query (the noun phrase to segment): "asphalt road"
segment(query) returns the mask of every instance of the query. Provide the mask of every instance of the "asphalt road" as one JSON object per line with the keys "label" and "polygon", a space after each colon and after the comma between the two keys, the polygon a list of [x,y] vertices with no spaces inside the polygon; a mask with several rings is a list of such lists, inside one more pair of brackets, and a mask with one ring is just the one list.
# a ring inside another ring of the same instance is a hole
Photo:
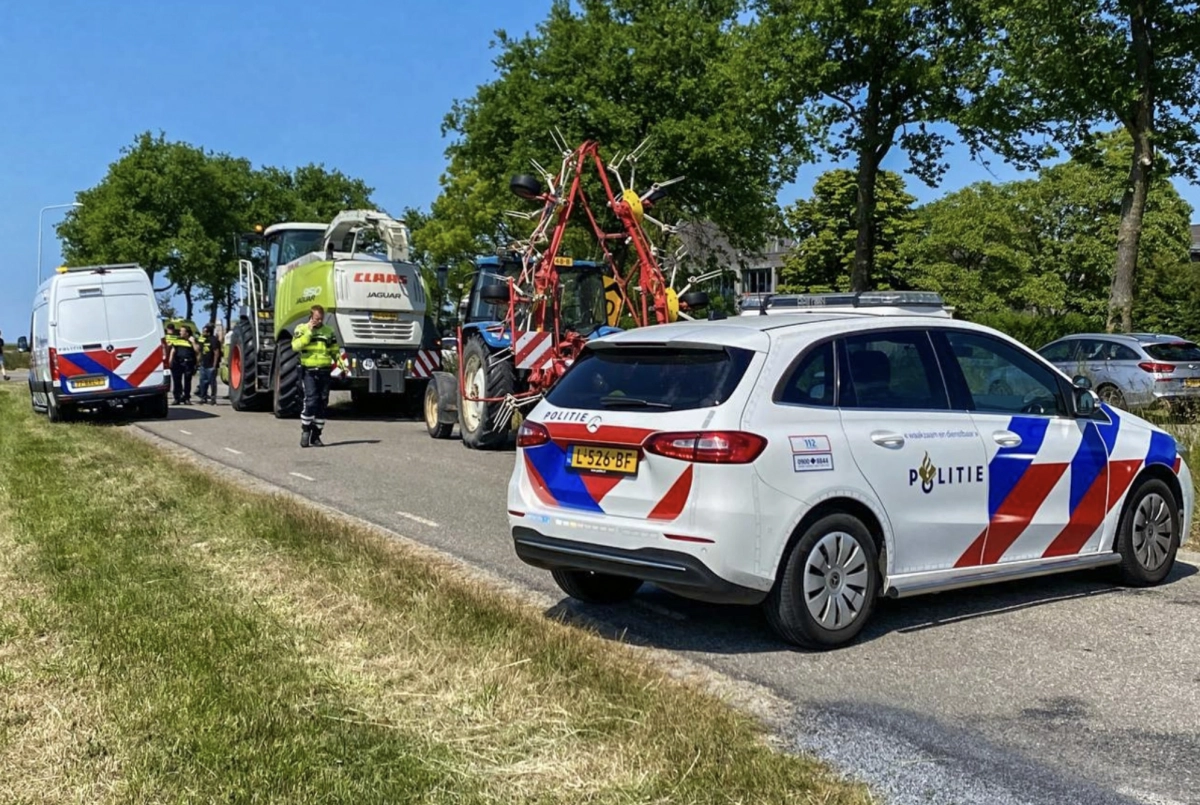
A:
{"label": "asphalt road", "polygon": [[218,406],[173,408],[167,420],[141,424],[148,430],[225,464],[421,541],[560,600],[553,613],[598,618],[631,641],[675,651],[731,676],[755,682],[802,706],[783,732],[793,746],[814,751],[848,773],[860,775],[894,803],[1200,803],[1200,570],[1180,563],[1167,584],[1146,591],[1115,588],[1101,572],[883,603],[859,644],[824,654],[791,650],[774,639],[758,609],[695,604],[649,587],[627,606],[593,609],[563,598],[547,573],[526,566],[513,555],[505,512],[505,493],[514,454],[469,452],[459,441],[433,441],[418,421],[360,417],[334,407],[324,437],[326,449],[299,449],[299,422],[233,411],[223,399]]}

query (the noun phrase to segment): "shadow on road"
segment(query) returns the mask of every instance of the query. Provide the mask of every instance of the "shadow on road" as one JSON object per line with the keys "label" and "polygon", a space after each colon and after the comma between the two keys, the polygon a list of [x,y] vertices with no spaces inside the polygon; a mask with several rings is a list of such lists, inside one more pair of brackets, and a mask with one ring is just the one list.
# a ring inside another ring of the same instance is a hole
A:
{"label": "shadow on road", "polygon": [[[674,651],[696,651],[734,655],[799,650],[775,637],[759,607],[718,605],[686,600],[647,584],[631,602],[611,607],[588,605],[566,597],[545,612],[546,617],[594,629],[607,638]],[[898,600],[881,599],[857,643],[867,643],[894,633],[914,633],[959,622],[1004,615],[1028,609],[1109,595],[1137,597],[1152,591],[1119,585],[1113,581],[1113,572],[1106,568]],[[1200,572],[1197,568],[1179,561],[1159,591]],[[1171,603],[1200,606],[1200,601],[1180,600]]]}
{"label": "shadow on road", "polygon": [[324,445],[331,448],[335,447],[356,445],[369,444],[378,444],[382,441],[378,439],[361,439],[357,440],[345,440],[333,442],[325,442]]}

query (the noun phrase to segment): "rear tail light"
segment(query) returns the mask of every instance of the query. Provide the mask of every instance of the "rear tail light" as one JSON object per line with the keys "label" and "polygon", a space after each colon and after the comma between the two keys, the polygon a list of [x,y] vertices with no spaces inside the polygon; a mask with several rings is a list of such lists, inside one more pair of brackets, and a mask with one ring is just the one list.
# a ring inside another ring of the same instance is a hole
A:
{"label": "rear tail light", "polygon": [[521,424],[517,437],[517,446],[521,448],[534,447],[548,443],[550,440],[550,435],[547,429],[539,423],[526,421]]}
{"label": "rear tail light", "polygon": [[48,348],[48,358],[51,382],[58,383],[60,378],[59,373],[59,368],[57,362],[57,353],[55,348]]}
{"label": "rear tail light", "polygon": [[768,440],[755,434],[737,431],[706,431],[702,432],[658,433],[648,438],[643,448],[650,453],[689,462],[724,464],[743,464],[752,462],[762,453]]}
{"label": "rear tail light", "polygon": [[1154,362],[1142,362],[1138,364],[1138,367],[1149,373],[1172,373],[1175,368],[1174,364]]}

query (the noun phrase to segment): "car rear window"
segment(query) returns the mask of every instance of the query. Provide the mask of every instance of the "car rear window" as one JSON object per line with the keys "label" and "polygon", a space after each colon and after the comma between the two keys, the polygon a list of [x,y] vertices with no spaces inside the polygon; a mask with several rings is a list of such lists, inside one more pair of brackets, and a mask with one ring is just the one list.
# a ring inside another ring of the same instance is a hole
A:
{"label": "car rear window", "polygon": [[1200,361],[1200,346],[1192,342],[1181,341],[1177,342],[1149,344],[1144,345],[1144,349],[1149,356],[1157,360],[1174,362],[1179,361]]}
{"label": "car rear window", "polygon": [[585,350],[580,358],[549,392],[546,398],[551,404],[561,408],[661,411],[687,410],[720,405],[730,397],[741,381],[753,357],[753,351],[737,348],[718,348],[712,349],[665,347],[621,347],[599,350]]}

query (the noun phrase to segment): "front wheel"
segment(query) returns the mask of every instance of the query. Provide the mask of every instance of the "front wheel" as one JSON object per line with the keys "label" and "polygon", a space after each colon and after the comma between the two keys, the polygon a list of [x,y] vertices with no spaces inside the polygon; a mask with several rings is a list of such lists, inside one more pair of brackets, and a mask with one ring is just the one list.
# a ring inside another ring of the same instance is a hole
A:
{"label": "front wheel", "polygon": [[589,571],[558,568],[552,571],[552,576],[560,588],[569,596],[586,603],[599,604],[614,604],[626,601],[633,597],[643,584],[642,580],[633,578]]}
{"label": "front wheel", "polygon": [[1108,384],[1100,386],[1097,390],[1097,395],[1101,401],[1115,408],[1123,410],[1126,408],[1126,400],[1121,390],[1114,385]]}
{"label": "front wheel", "polygon": [[1151,479],[1137,487],[1131,495],[1122,515],[1117,534],[1117,551],[1121,558],[1120,570],[1122,581],[1132,586],[1151,586],[1162,582],[1172,569],[1180,542],[1180,527],[1179,508],[1172,489],[1161,480]]}
{"label": "front wheel", "polygon": [[301,378],[299,356],[292,348],[290,341],[286,336],[277,343],[275,359],[273,407],[275,418],[296,418],[301,414],[303,406],[303,386]]}
{"label": "front wheel", "polygon": [[771,627],[785,640],[805,648],[826,649],[849,643],[859,634],[873,611],[879,586],[878,555],[874,540],[863,523],[851,515],[839,513],[825,516],[808,528],[785,557],[780,577],[763,605]]}
{"label": "front wheel", "polygon": [[433,439],[449,439],[454,425],[440,422],[439,411],[439,396],[436,382],[430,381],[425,390],[423,405],[424,417],[427,431]]}

